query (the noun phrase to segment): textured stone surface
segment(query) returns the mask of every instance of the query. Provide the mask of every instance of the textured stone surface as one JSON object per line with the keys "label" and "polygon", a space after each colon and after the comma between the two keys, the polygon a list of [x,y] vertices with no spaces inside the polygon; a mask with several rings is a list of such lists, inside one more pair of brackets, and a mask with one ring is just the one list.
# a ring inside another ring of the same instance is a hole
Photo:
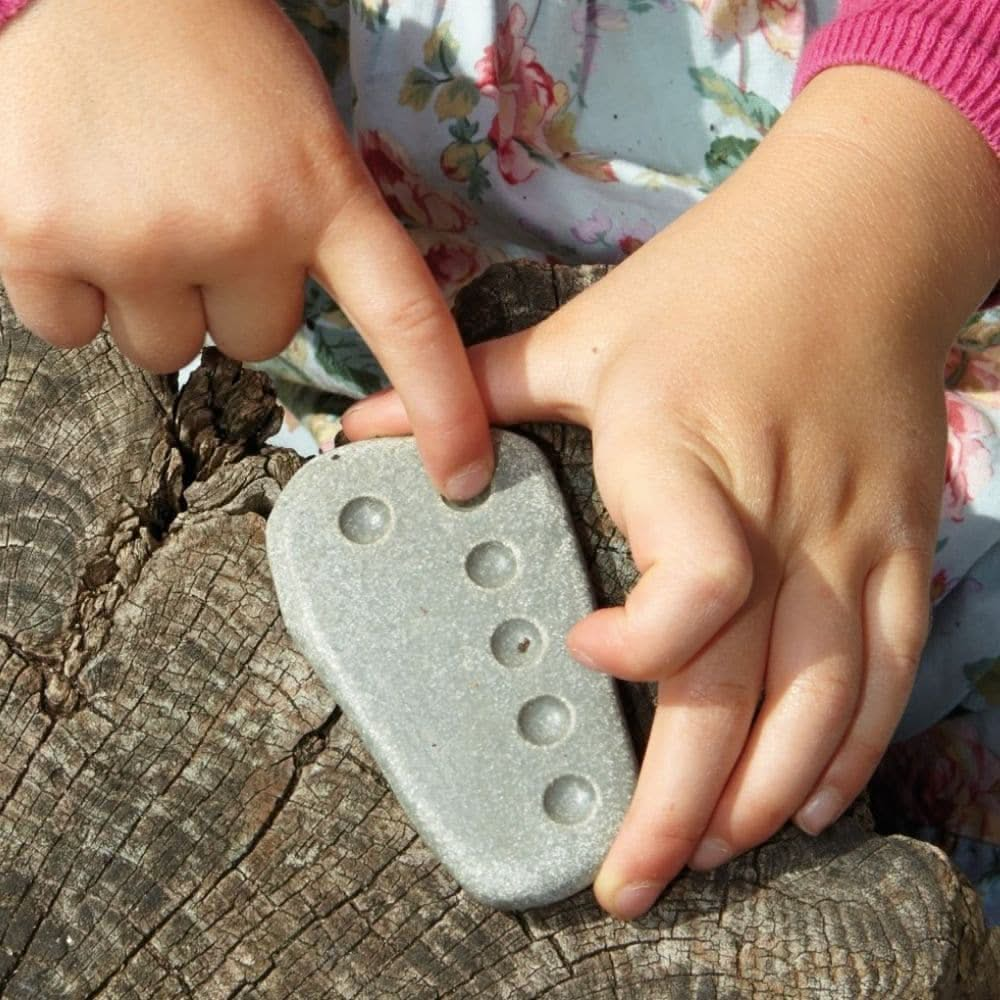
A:
{"label": "textured stone surface", "polygon": [[586,570],[564,501],[547,462],[535,444],[511,432],[496,431],[497,471],[489,492],[471,505],[446,505],[427,481],[413,439],[389,439],[349,444],[307,464],[282,493],[267,524],[268,555],[286,627],[359,731],[416,828],[461,885],[480,900],[501,908],[525,908],[564,899],[590,883],[624,815],[636,780],[633,751],[611,679],[577,665],[564,649],[567,630],[593,608]]}

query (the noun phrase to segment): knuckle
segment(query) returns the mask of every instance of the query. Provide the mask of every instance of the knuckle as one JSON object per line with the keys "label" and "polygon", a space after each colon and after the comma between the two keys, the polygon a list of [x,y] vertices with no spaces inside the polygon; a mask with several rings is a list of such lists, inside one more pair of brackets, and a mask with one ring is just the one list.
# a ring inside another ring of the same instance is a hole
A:
{"label": "knuckle", "polygon": [[907,491],[908,502],[905,508],[891,513],[885,522],[884,535],[895,549],[907,553],[916,560],[923,562],[931,558],[936,540],[940,502],[940,490],[929,490],[916,487]]}
{"label": "knuckle", "polygon": [[649,876],[659,875],[660,862],[665,866],[670,865],[670,855],[675,852],[686,857],[696,848],[702,837],[702,824],[685,817],[683,808],[680,803],[668,801],[659,804],[659,808],[636,820],[641,832],[643,841],[656,846],[660,858],[651,852],[644,860],[649,869]]}
{"label": "knuckle", "polygon": [[727,613],[733,613],[744,604],[748,597],[753,583],[753,568],[749,553],[744,548],[734,545],[702,562],[698,567],[693,586],[694,598],[701,607],[718,609]]}
{"label": "knuckle", "polygon": [[402,298],[390,304],[381,315],[377,316],[377,322],[385,329],[405,338],[409,347],[416,351],[431,350],[450,332],[444,318],[440,304],[433,295],[417,295]]}
{"label": "knuckle", "polygon": [[754,828],[759,831],[767,831],[761,835],[761,839],[780,829],[788,820],[794,811],[795,803],[784,799],[780,800],[776,798],[764,797],[755,801]]}
{"label": "knuckle", "polygon": [[847,718],[856,706],[860,689],[858,672],[844,667],[843,663],[838,662],[835,669],[819,671],[804,671],[793,683],[790,693],[795,702],[803,706],[803,710],[822,718],[828,723]]}
{"label": "knuckle", "polygon": [[373,180],[352,170],[348,170],[330,181],[333,185],[329,193],[329,206],[328,218],[320,235],[321,242],[334,238],[341,238],[344,233],[352,233],[362,221],[377,218],[388,210]]}
{"label": "knuckle", "polygon": [[9,252],[19,257],[34,251],[43,250],[59,240],[65,218],[60,206],[54,200],[24,197],[14,210],[0,211],[0,235]]}
{"label": "knuckle", "polygon": [[149,209],[119,227],[116,235],[105,244],[108,263],[116,269],[116,284],[120,281],[133,285],[156,280],[166,270],[194,260],[232,261],[259,256],[267,227],[268,209],[259,199],[240,200],[237,209],[220,211],[218,207],[205,206],[201,209],[165,207]]}
{"label": "knuckle", "polygon": [[19,323],[29,332],[57,348],[75,348],[84,346],[95,338],[99,332],[103,318],[103,312],[60,297],[58,287],[54,290],[44,282],[40,285],[32,279],[34,275],[26,275],[16,272],[7,272],[4,276],[7,293]]}
{"label": "knuckle", "polygon": [[169,229],[168,221],[148,218],[132,219],[127,226],[122,226],[112,238],[102,247],[103,267],[115,275],[113,284],[124,286],[147,283],[154,280],[163,271],[165,263],[164,238]]}
{"label": "knuckle", "polygon": [[93,341],[100,331],[100,323],[75,322],[71,319],[62,319],[57,323],[47,323],[40,318],[36,323],[25,323],[32,333],[53,346],[62,349],[70,349],[82,347]]}
{"label": "knuckle", "polygon": [[928,628],[925,624],[922,628],[907,629],[908,634],[895,636],[883,656],[880,668],[887,673],[891,681],[899,685],[911,685],[918,669],[927,635]]}
{"label": "knuckle", "polygon": [[[468,392],[459,391],[459,380],[456,375],[454,388],[446,399],[441,397],[431,409],[413,405],[408,412],[416,432],[428,439],[428,445],[435,456],[439,456],[443,464],[452,464],[457,456],[469,453],[470,428],[477,426],[483,418],[481,403],[470,384]],[[469,457],[469,462],[478,457],[474,454]],[[406,387],[401,387],[400,392],[402,397]]]}
{"label": "knuckle", "polygon": [[227,346],[226,353],[234,360],[251,363],[261,362],[274,357],[287,347],[297,331],[297,326],[278,326],[251,333],[246,333],[231,347]]}
{"label": "knuckle", "polygon": [[156,374],[165,375],[178,371],[197,358],[201,350],[202,344],[201,339],[180,341],[167,348],[148,350],[130,351],[128,355],[130,360],[139,367]]}
{"label": "knuckle", "polygon": [[654,835],[651,841],[662,847],[671,848],[688,857],[696,849],[701,839],[701,830],[687,829],[665,818],[654,829]]}
{"label": "knuckle", "polygon": [[665,665],[659,658],[643,657],[633,654],[633,658],[627,666],[627,680],[640,683],[657,681],[665,679],[670,673],[669,665]]}
{"label": "knuckle", "polygon": [[269,201],[262,192],[256,192],[241,198],[237,211],[226,212],[215,224],[216,237],[228,255],[247,256],[259,254],[262,242],[266,235],[274,232],[275,213],[271,208]]}
{"label": "knuckle", "polygon": [[853,737],[850,742],[847,752],[851,774],[854,778],[853,786],[860,789],[879,765],[886,752],[888,745],[888,737],[883,741],[879,742],[869,738]]}
{"label": "knuckle", "polygon": [[742,681],[720,678],[693,681],[686,686],[683,695],[685,703],[689,706],[697,708],[720,708],[739,716],[751,714],[758,701],[758,689]]}

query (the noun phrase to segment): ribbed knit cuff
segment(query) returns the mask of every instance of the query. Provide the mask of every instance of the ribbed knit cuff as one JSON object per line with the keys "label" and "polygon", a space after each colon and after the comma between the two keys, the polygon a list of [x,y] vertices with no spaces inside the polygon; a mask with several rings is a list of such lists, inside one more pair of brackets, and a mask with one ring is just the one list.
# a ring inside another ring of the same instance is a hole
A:
{"label": "ribbed knit cuff", "polygon": [[28,0],[0,0],[0,28],[6,22],[12,18],[30,1]]}
{"label": "ribbed knit cuff", "polygon": [[951,102],[981,133],[995,152],[1000,156],[1000,0],[886,0],[864,3],[846,1],[839,17],[815,34],[799,63],[794,89],[796,95],[810,80],[825,69],[848,64],[873,65],[897,71],[929,85]]}

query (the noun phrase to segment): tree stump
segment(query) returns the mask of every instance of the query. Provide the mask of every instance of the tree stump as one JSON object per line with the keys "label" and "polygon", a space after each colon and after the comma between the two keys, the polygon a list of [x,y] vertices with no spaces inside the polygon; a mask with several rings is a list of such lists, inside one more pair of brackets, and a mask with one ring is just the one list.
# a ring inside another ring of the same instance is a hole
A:
{"label": "tree stump", "polygon": [[[466,897],[419,841],[346,719],[290,644],[280,619],[264,554],[264,525],[272,502],[302,460],[263,443],[280,420],[267,379],[207,351],[199,371],[179,394],[173,380],[144,374],[123,361],[104,336],[83,350],[59,353],[25,334],[0,294],[0,995],[11,1000],[139,998],[551,998],[987,998],[1000,977],[1000,936],[985,931],[978,899],[938,850],[906,838],[877,836],[860,805],[815,841],[792,829],[714,873],[680,876],[649,916],[627,925],[605,917],[588,893],[529,913],[495,912]],[[527,429],[548,448],[570,501],[602,600],[619,600],[635,575],[625,546],[606,516],[593,485],[586,432],[551,425]],[[533,266],[496,268],[458,302],[458,315],[474,336],[494,335],[535,320],[601,272]],[[649,718],[648,697],[637,687],[626,699],[639,744]]]}

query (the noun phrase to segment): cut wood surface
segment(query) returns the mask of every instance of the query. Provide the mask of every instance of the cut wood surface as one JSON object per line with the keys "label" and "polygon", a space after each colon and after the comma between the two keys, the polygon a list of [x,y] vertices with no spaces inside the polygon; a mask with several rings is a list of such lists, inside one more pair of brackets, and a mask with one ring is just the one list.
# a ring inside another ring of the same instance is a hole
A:
{"label": "cut wood surface", "polygon": [[[920,842],[875,834],[861,805],[815,841],[792,829],[711,875],[684,874],[647,917],[628,925],[606,918],[588,893],[524,914],[493,911],[464,895],[419,840],[345,717],[289,642],[280,619],[264,553],[264,523],[275,498],[302,460],[263,443],[280,421],[267,379],[210,353],[183,391],[124,362],[104,336],[81,351],[59,352],[26,335],[0,292],[0,996],[14,1000],[137,998],[552,998],[989,998],[1000,981],[1000,937],[985,930],[977,897],[940,852]],[[600,504],[592,479],[588,435],[577,428],[528,427],[551,456],[571,505],[602,601],[619,600],[635,577],[626,548]],[[526,265],[495,268],[456,307],[464,328],[480,339],[535,321],[601,272]],[[632,687],[625,698],[639,746],[650,715],[647,691]]]}

